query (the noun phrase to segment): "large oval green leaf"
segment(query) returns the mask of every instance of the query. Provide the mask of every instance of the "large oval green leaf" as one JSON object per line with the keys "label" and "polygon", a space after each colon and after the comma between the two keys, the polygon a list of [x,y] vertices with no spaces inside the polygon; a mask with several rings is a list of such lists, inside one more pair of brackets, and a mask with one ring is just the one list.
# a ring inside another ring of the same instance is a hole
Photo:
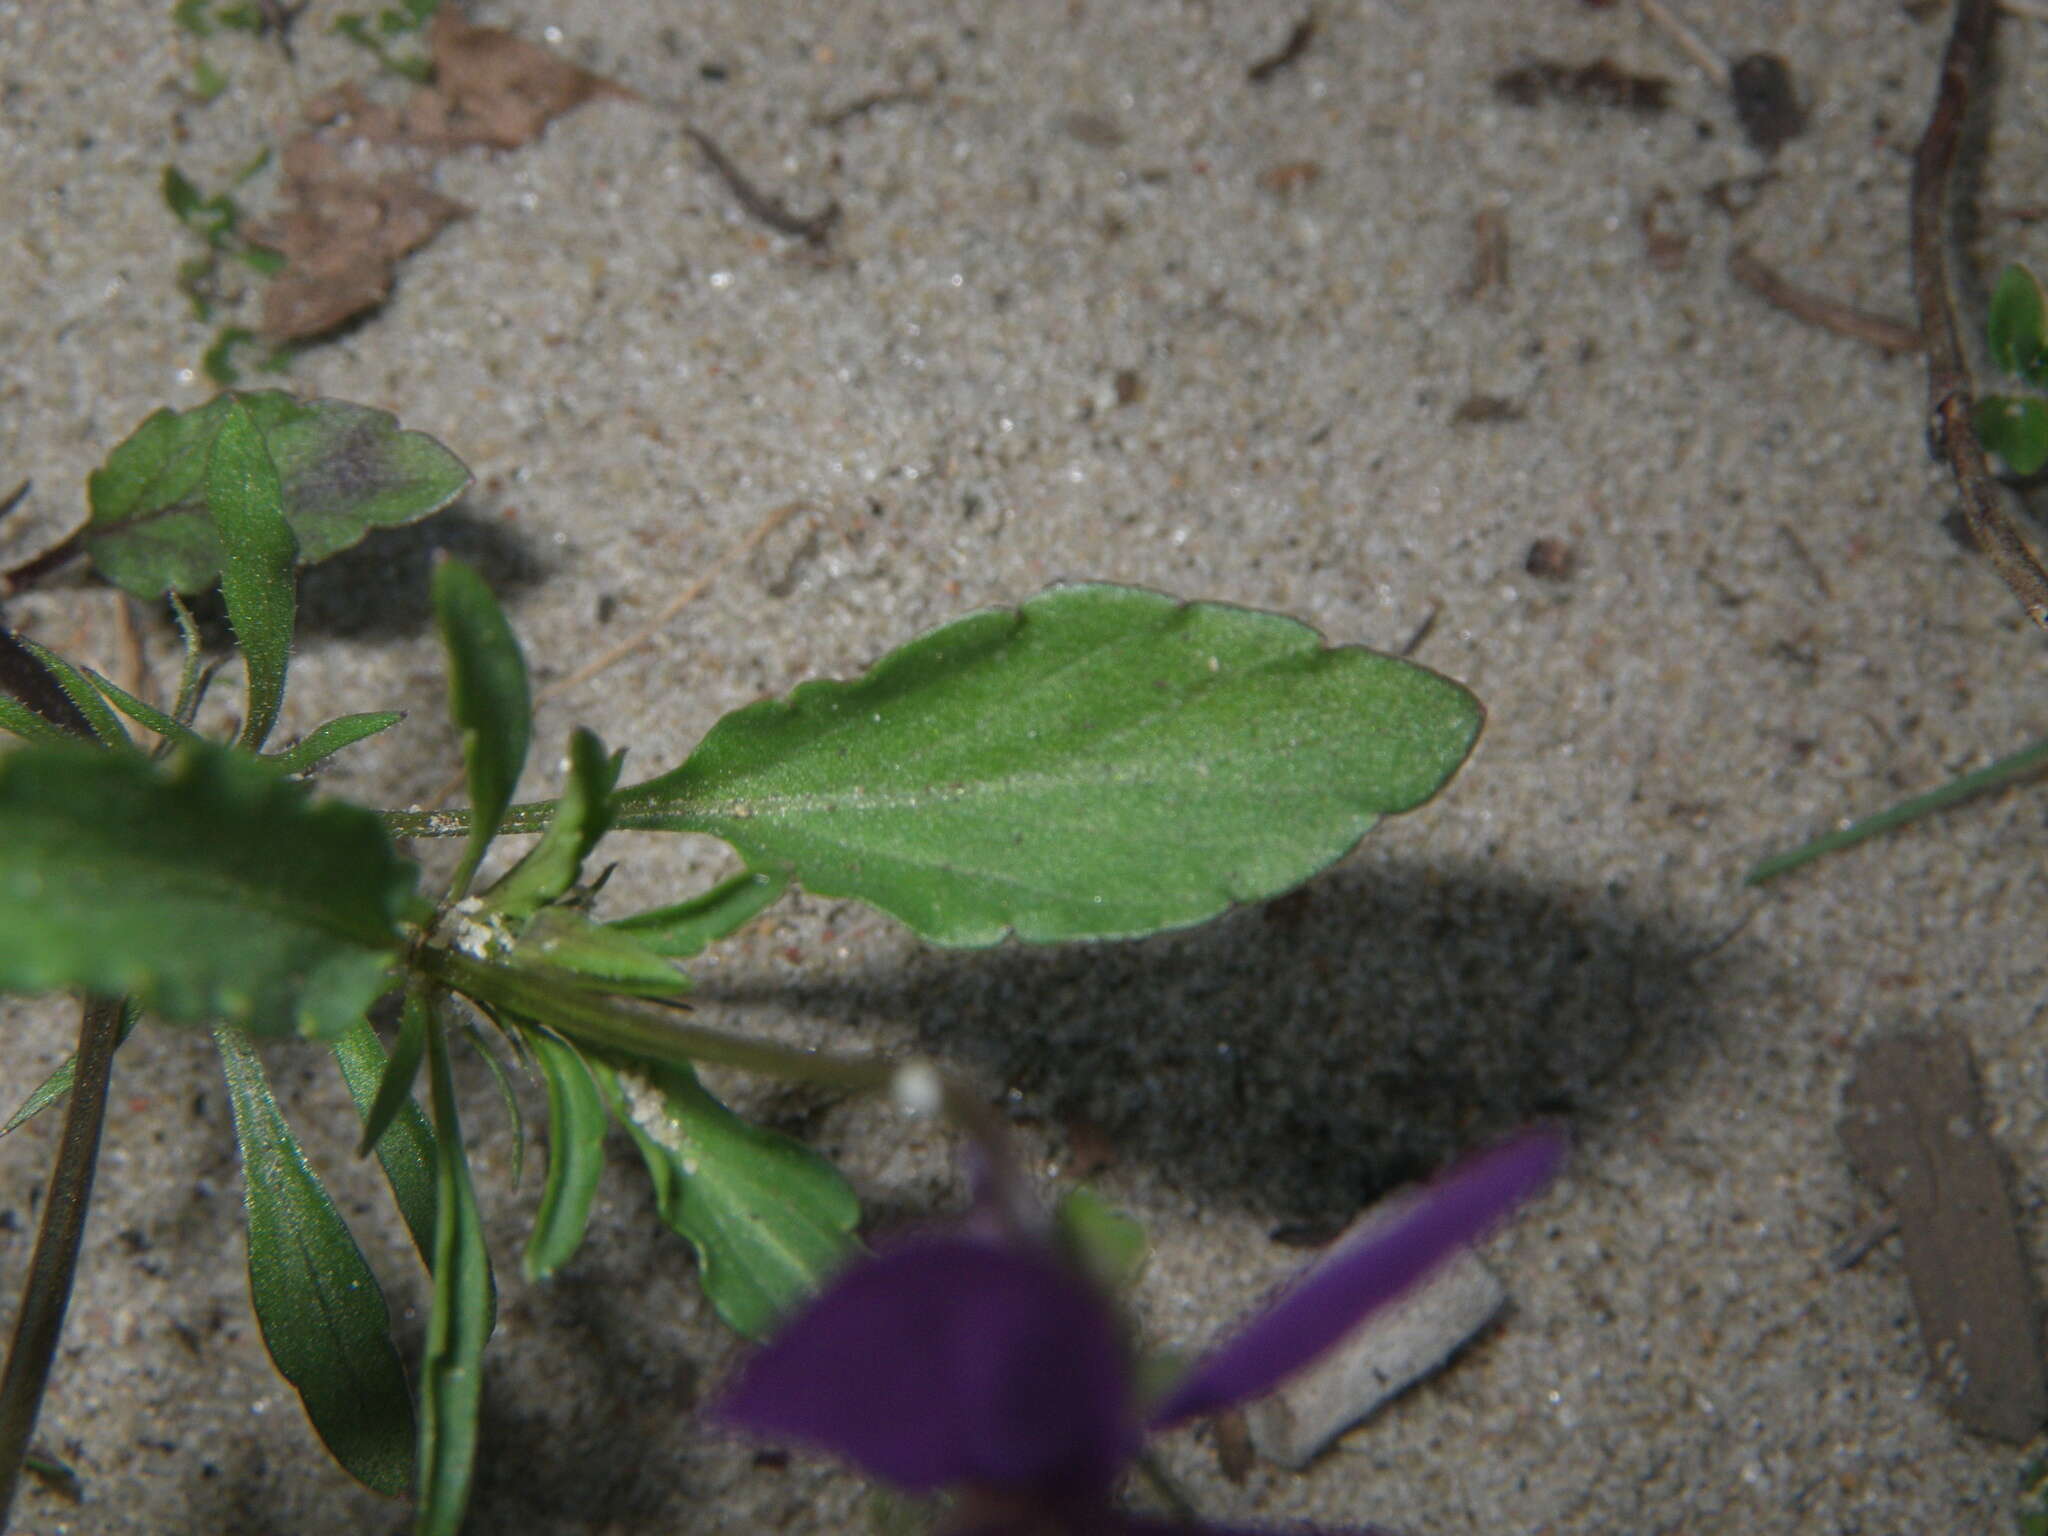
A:
{"label": "large oval green leaf", "polygon": [[471,483],[467,469],[451,452],[425,433],[401,430],[390,413],[336,400],[302,400],[280,390],[224,395],[190,411],[159,410],[146,419],[88,479],[90,520],[83,536],[86,552],[104,576],[138,596],[152,599],[166,590],[188,593],[209,589],[221,571],[221,548],[205,498],[209,452],[233,404],[238,399],[258,430],[280,481],[284,513],[294,535],[300,564],[314,564],[354,545],[372,528],[415,522],[452,502]]}
{"label": "large oval green leaf", "polygon": [[815,893],[864,899],[944,945],[989,945],[1011,931],[1031,942],[1134,935],[1202,921],[1235,902],[1259,900],[1295,885],[1345,854],[1380,816],[1413,808],[1434,794],[1466,758],[1484,719],[1480,705],[1461,685],[1404,661],[1357,647],[1327,648],[1314,630],[1285,617],[1108,584],[1054,588],[1018,608],[976,614],[916,639],[852,682],[820,681],[727,715],[680,768],[618,794],[619,826],[707,832],[734,845],[759,869],[789,868]]}
{"label": "large oval green leaf", "polygon": [[165,763],[91,748],[36,744],[0,756],[0,988],[24,991],[69,988],[133,997],[172,1022],[234,1024],[261,1033],[297,1031],[327,1038],[351,1024],[382,991],[401,938],[397,927],[417,871],[398,856],[373,811],[313,800],[308,791],[248,756],[214,746],[182,745]]}

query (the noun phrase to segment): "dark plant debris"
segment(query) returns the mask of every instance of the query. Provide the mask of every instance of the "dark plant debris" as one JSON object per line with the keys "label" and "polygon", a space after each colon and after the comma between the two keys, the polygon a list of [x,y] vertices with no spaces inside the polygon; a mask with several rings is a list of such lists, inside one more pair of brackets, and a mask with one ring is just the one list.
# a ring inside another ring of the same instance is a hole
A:
{"label": "dark plant debris", "polygon": [[784,203],[759,189],[731,160],[711,137],[695,127],[686,126],[685,131],[716,174],[724,181],[746,213],[777,232],[801,238],[811,246],[824,246],[841,215],[840,203],[830,199],[814,213],[801,215],[788,208]]}
{"label": "dark plant debris", "polygon": [[1935,1387],[1951,1413],[1970,1431],[2014,1443],[2025,1443],[2048,1419],[2048,1374],[2044,1374],[2037,1295],[2015,1222],[2007,1168],[1986,1120],[1974,1061],[1965,1041],[1950,1032],[1882,1036],[1864,1045],[1845,1095],[1839,1135],[1856,1171],[1880,1190],[1899,1216],[1908,1281]]}
{"label": "dark plant debris", "polygon": [[1525,412],[1521,406],[1508,398],[1484,394],[1472,394],[1463,399],[1454,410],[1451,420],[1452,426],[1502,424],[1524,420]]}
{"label": "dark plant debris", "polygon": [[1583,65],[1541,58],[1496,76],[1493,81],[1494,94],[1514,105],[1533,109],[1550,100],[1561,100],[1603,110],[1623,110],[1638,115],[1657,115],[1669,110],[1670,81],[1663,77],[1629,73],[1605,56]]}
{"label": "dark plant debris", "polygon": [[1496,290],[1503,293],[1511,287],[1510,266],[1510,237],[1506,213],[1498,209],[1484,209],[1473,216],[1474,255],[1467,277],[1459,291],[1459,296],[1469,301]]}
{"label": "dark plant debris", "polygon": [[1297,21],[1279,50],[1252,64],[1247,70],[1247,80],[1254,84],[1264,84],[1297,62],[1306,52],[1316,36],[1319,24],[1312,10]]}
{"label": "dark plant debris", "polygon": [[1922,335],[1916,327],[1867,311],[1788,280],[1745,248],[1737,248],[1729,257],[1729,273],[1774,306],[1807,323],[1865,342],[1896,355],[1922,350]]}
{"label": "dark plant debris", "polygon": [[1759,52],[1744,56],[1732,65],[1729,90],[1736,116],[1750,145],[1765,156],[1774,156],[1783,145],[1806,130],[1807,115],[1797,98],[1788,64],[1778,55]]}
{"label": "dark plant debris", "polygon": [[1524,569],[1527,574],[1544,580],[1561,581],[1570,578],[1576,566],[1576,553],[1572,545],[1563,538],[1545,536],[1535,540],[1530,544],[1524,559]]}

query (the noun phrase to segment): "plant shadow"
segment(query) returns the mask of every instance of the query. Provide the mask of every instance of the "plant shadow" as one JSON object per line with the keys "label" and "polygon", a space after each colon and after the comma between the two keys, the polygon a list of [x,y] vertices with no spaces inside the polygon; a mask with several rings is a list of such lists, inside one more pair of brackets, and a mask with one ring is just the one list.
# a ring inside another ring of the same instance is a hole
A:
{"label": "plant shadow", "polygon": [[1117,1161],[1142,1163],[1206,1199],[1235,1203],[1291,1228],[1332,1228],[1393,1186],[1438,1167],[1459,1151],[1536,1116],[1593,1114],[1640,1097],[1657,1078],[1683,1068],[1713,1009],[1696,971],[1716,938],[1633,907],[1624,891],[1545,888],[1490,869],[1458,870],[1373,859],[1356,861],[1284,896],[1184,932],[1131,943],[970,952],[925,950],[898,968],[858,970],[829,982],[705,981],[699,1000],[825,1018],[856,1034],[882,1020],[909,1022],[920,1047],[981,1083],[1000,1085],[1012,1114],[1106,1137]]}

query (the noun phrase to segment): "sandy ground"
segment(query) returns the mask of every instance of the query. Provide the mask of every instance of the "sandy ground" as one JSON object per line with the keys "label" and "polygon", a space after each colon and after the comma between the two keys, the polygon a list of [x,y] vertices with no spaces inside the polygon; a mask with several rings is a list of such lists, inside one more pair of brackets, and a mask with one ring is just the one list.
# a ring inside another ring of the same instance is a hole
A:
{"label": "sandy ground", "polygon": [[[1753,894],[1739,880],[1755,855],[2016,748],[2044,728],[2017,681],[2041,651],[1990,572],[1942,529],[1953,494],[1923,448],[1921,367],[1772,312],[1725,273],[1738,244],[1844,298],[1906,317],[1905,188],[1945,23],[1858,0],[1689,0],[1690,19],[1719,48],[1782,53],[1813,112],[1740,214],[1705,194],[1765,168],[1720,95],[1634,8],[1555,0],[1336,0],[1303,56],[1262,84],[1246,78],[1299,18],[1296,1],[559,3],[479,10],[629,84],[648,100],[590,105],[526,150],[449,159],[438,184],[475,211],[410,262],[382,313],[293,366],[289,387],[375,403],[447,441],[479,477],[459,509],[315,573],[286,730],[350,709],[406,707],[409,724],[335,768],[334,789],[391,805],[432,794],[454,760],[424,598],[429,552],[454,549],[493,577],[545,683],[643,622],[783,505],[803,507],[637,656],[542,709],[543,742],[589,723],[646,771],[675,762],[722,711],[815,674],[845,674],[942,618],[1086,575],[1296,613],[1338,640],[1398,649],[1434,614],[1417,658],[1474,687],[1491,713],[1477,756],[1438,803],[1387,826],[1298,900],[1148,943],[1077,951],[932,952],[860,907],[792,900],[702,967],[707,1015],[799,1041],[934,1051],[1006,1100],[1049,1187],[1108,1146],[1100,1187],[1155,1237],[1140,1307],[1159,1339],[1209,1339],[1301,1259],[1275,1232],[1325,1229],[1390,1184],[1535,1113],[1563,1113],[1579,1141],[1571,1173],[1488,1252],[1514,1303],[1481,1343],[1309,1471],[1225,1481],[1204,1431],[1172,1440],[1167,1459],[1217,1520],[1380,1523],[1411,1534],[2004,1531],[2020,1453],[1960,1433],[1929,1391],[1896,1241],[1839,1273],[1826,1254],[1879,1208],[1848,1171],[1832,1127],[1855,1047],[1872,1033],[1938,1020],[1974,1043],[2038,1251],[2048,1119],[2040,1035],[2043,801],[2020,788]],[[161,2],[0,4],[0,481],[34,480],[0,552],[12,564],[81,516],[84,474],[154,406],[200,402],[208,337],[172,286],[186,243],[158,199],[166,161],[215,186],[315,92],[360,68],[314,5],[295,66],[241,38],[208,45],[232,86],[210,107],[180,97],[193,57]],[[30,1489],[20,1530],[165,1536],[401,1531],[405,1512],[353,1487],[318,1449],[248,1317],[228,1107],[204,1040],[149,1028],[120,1057],[97,1213],[43,1435],[83,1476],[83,1504]],[[691,1413],[735,1356],[621,1144],[585,1254],[554,1284],[527,1287],[510,1261],[534,1206],[485,1074],[463,1078],[503,1289],[473,1530],[623,1533],[854,1529],[860,1485],[806,1458],[762,1460]],[[840,1155],[885,1225],[954,1199],[943,1139],[890,1113],[736,1084],[738,1100]],[[345,1154],[351,1117],[323,1059],[272,1051],[280,1087],[349,1205],[416,1343],[422,1286],[380,1190]],[[1983,195],[2024,203],[2048,174],[2048,31],[2009,22]],[[1602,58],[1671,80],[1664,114],[1503,101],[1492,78],[1533,58]],[[678,108],[794,206],[838,198],[845,217],[824,254],[762,228],[693,153]],[[114,595],[62,584],[11,605],[11,622],[102,665],[120,661]],[[0,1298],[16,1294],[55,1124],[0,1142]],[[618,906],[685,894],[724,866],[716,847],[622,838]],[[70,1007],[10,1002],[0,1086],[11,1103],[68,1048]],[[2048,268],[2040,224],[1985,221],[1972,282],[2016,255]],[[1508,231],[1507,279],[1471,292],[1478,215]],[[823,127],[818,116],[907,83],[930,88]],[[1568,575],[1530,573],[1537,539],[1570,547]],[[171,637],[145,614],[144,651],[161,687]]]}

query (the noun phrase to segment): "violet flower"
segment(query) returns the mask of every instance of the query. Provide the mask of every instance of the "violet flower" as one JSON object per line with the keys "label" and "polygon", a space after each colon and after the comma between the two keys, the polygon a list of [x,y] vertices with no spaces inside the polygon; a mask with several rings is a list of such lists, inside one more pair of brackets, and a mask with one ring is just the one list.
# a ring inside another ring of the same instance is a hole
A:
{"label": "violet flower", "polygon": [[1066,1532],[1130,1536],[1230,1536],[1222,1529],[1117,1514],[1110,1503],[1120,1474],[1140,1451],[1143,1435],[1250,1400],[1272,1390],[1489,1228],[1551,1178],[1563,1155],[1562,1137],[1534,1129],[1477,1155],[1426,1186],[1390,1222],[1324,1259],[1147,1410],[1138,1405],[1123,1333],[1111,1303],[1049,1245],[1031,1238],[941,1234],[908,1242],[846,1271],[745,1365],[717,1411],[726,1421],[772,1438],[802,1442],[842,1456],[870,1476],[919,1496],[952,1486],[963,1490],[961,1530],[989,1536]]}

